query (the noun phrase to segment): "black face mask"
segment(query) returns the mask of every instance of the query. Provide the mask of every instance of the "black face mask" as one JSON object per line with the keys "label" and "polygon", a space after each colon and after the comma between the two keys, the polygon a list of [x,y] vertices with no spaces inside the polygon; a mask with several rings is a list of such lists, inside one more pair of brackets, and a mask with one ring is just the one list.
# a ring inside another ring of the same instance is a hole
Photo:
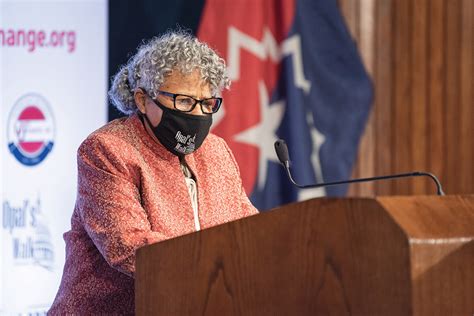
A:
{"label": "black face mask", "polygon": [[155,100],[155,103],[161,108],[163,112],[160,123],[154,128],[146,115],[142,113],[141,115],[145,118],[152,129],[156,137],[165,148],[172,153],[178,156],[182,156],[193,152],[199,148],[208,134],[212,123],[212,115],[207,114],[201,115],[193,115],[168,108]]}

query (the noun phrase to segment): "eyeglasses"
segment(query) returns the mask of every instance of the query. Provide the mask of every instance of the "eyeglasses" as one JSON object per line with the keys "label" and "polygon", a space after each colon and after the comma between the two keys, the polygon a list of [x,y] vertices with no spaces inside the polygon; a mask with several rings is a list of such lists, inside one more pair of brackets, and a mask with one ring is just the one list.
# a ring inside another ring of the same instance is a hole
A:
{"label": "eyeglasses", "polygon": [[199,103],[203,113],[210,114],[216,113],[219,109],[222,103],[222,98],[215,97],[199,100],[187,95],[177,94],[159,90],[156,91],[156,92],[165,96],[169,97],[173,99],[173,104],[175,109],[182,112],[190,112],[194,110],[195,106]]}

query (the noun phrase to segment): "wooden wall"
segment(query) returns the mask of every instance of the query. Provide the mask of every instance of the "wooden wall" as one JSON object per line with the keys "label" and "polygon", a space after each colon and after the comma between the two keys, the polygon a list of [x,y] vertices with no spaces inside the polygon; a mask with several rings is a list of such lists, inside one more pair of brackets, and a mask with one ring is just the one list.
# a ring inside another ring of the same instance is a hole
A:
{"label": "wooden wall", "polygon": [[[373,80],[375,91],[375,98],[370,119],[360,146],[358,160],[353,173],[354,178],[419,170],[431,172],[438,176],[447,194],[474,193],[474,39],[474,0],[339,0],[340,7],[361,54],[367,69]],[[427,194],[435,193],[435,185],[428,180],[416,178],[411,179],[352,185],[349,190],[349,195],[355,196]]]}

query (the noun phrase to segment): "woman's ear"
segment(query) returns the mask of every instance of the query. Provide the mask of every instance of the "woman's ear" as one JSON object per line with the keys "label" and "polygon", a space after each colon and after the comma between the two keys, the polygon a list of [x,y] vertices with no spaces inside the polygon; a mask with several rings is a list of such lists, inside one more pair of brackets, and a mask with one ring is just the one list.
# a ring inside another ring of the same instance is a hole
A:
{"label": "woman's ear", "polygon": [[141,113],[145,114],[146,112],[146,95],[142,89],[139,88],[135,90],[134,95],[134,99],[138,109]]}

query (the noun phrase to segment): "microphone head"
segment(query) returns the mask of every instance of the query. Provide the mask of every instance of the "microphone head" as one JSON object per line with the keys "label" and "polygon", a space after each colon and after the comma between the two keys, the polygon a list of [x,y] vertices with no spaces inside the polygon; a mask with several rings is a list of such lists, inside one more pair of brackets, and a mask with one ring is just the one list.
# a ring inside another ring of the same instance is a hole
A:
{"label": "microphone head", "polygon": [[275,150],[278,158],[280,162],[284,165],[286,165],[288,162],[289,164],[289,157],[288,148],[286,142],[282,139],[278,139],[274,144]]}

